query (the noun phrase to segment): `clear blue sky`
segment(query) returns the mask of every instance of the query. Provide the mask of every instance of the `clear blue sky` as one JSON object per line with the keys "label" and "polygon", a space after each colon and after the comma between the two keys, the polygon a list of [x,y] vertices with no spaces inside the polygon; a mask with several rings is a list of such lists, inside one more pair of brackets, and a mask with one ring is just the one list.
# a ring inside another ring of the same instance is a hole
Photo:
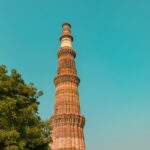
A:
{"label": "clear blue sky", "polygon": [[79,87],[81,108],[82,113],[86,118],[85,134],[86,144],[86,150],[150,150],[150,60],[150,0],[109,0],[107,1],[95,0],[9,0],[0,0],[0,64],[6,64],[8,69],[15,68],[22,74],[26,82],[34,82],[36,87],[43,90],[45,94],[40,99],[40,105],[39,110],[40,116],[44,119],[49,118],[53,111],[54,97],[55,88],[53,84],[53,79],[56,74],[57,66],[57,60],[56,53],[59,48],[60,44],[58,39],[61,33],[61,26],[63,22],[70,22],[72,25],[72,31],[74,38],[74,47],[77,53],[76,63],[77,63],[78,74],[81,79],[81,83]]}

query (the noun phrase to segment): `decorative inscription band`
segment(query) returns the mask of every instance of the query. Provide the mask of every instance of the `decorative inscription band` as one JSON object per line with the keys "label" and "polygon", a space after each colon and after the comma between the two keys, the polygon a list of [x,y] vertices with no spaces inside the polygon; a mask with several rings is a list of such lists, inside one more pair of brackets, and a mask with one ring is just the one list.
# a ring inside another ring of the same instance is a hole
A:
{"label": "decorative inscription band", "polygon": [[58,51],[57,56],[60,57],[61,55],[70,54],[74,56],[74,59],[76,57],[76,53],[73,49],[72,47],[66,46],[64,47],[60,47],[62,48]]}
{"label": "decorative inscription band", "polygon": [[76,83],[78,86],[80,82],[80,79],[75,75],[68,75],[64,74],[66,75],[59,75],[55,77],[54,81],[55,85],[56,85],[62,82],[69,81]]}
{"label": "decorative inscription band", "polygon": [[70,125],[74,126],[75,125],[79,127],[83,128],[85,124],[85,120],[84,116],[80,115],[72,114],[64,114],[60,115],[53,115],[51,118],[52,125],[53,123],[56,128],[56,126],[65,125]]}

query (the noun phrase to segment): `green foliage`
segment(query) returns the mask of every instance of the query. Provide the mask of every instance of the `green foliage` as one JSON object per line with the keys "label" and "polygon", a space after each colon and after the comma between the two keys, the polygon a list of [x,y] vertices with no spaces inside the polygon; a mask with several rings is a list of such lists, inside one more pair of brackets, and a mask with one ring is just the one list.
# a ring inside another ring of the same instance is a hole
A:
{"label": "green foliage", "polygon": [[3,64],[1,67],[0,65],[0,150],[48,150],[49,148],[49,144],[51,140],[50,135],[51,128],[49,122],[50,121],[42,121],[39,116],[38,113],[38,106],[39,102],[36,100],[44,93],[41,91],[37,91],[33,84],[26,84],[19,73],[14,69],[12,70],[10,75],[8,75],[6,68]]}

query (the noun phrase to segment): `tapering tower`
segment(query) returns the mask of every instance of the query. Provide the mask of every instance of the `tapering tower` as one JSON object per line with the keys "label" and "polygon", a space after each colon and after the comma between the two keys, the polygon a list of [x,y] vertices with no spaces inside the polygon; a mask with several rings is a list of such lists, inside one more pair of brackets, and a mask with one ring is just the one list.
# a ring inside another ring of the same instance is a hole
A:
{"label": "tapering tower", "polygon": [[67,23],[64,23],[62,27],[62,34],[60,38],[61,46],[57,54],[58,56],[58,70],[57,75],[54,79],[55,87],[56,85],[55,102],[54,113],[50,120],[51,120],[53,127],[52,136],[53,142],[51,146],[52,150],[85,150],[85,147],[83,130],[85,122],[85,118],[80,114],[80,109],[79,98],[78,87],[80,80],[78,76],[77,75],[75,63],[74,59],[76,55],[76,54],[72,46],[73,36],[72,38],[71,31],[71,25]]}

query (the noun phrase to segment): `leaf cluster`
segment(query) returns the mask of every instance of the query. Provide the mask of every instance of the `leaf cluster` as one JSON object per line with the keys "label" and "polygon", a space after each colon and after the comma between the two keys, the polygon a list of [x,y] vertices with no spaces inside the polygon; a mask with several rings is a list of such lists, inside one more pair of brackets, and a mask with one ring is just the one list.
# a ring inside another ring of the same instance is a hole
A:
{"label": "leaf cluster", "polygon": [[0,149],[5,150],[48,150],[49,148],[49,144],[51,140],[50,135],[51,128],[49,122],[50,121],[42,121],[38,114],[38,104],[39,106],[38,98],[43,94],[42,91],[38,91],[34,86],[33,84],[26,84],[19,73],[14,69],[11,71],[10,76],[8,73],[6,68],[3,64],[1,67],[0,65]]}

